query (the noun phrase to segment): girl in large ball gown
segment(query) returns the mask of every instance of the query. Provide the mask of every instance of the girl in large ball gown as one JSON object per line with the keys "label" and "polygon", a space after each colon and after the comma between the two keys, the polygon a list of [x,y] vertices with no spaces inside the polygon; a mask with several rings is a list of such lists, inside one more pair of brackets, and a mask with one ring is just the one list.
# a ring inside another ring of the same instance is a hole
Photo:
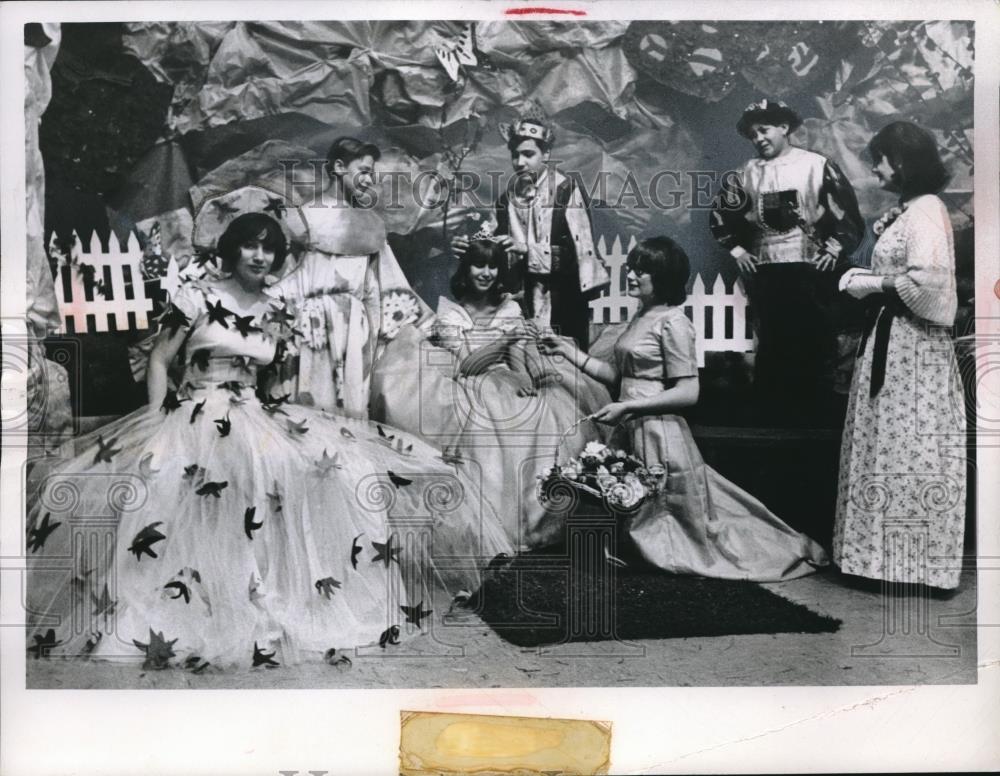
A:
{"label": "girl in large ball gown", "polygon": [[628,254],[628,293],[640,301],[640,309],[614,346],[614,363],[601,361],[543,332],[537,334],[544,350],[560,353],[583,372],[609,386],[620,384],[619,399],[597,410],[592,419],[618,428],[621,445],[650,466],[665,469],[665,486],[653,498],[648,498],[629,519],[628,533],[643,558],[667,572],[728,579],[776,581],[807,575],[828,562],[822,548],[808,537],[790,528],[757,500],[705,464],[685,420],[678,413],[697,402],[699,389],[694,329],[683,310],[690,265],[685,252],[667,236],[643,240]]}
{"label": "girl in large ball gown", "polygon": [[[28,516],[28,545],[33,565],[29,580],[29,647],[38,653],[145,658],[146,667],[274,666],[367,644],[391,648],[431,611],[420,533],[430,534],[435,575],[453,588],[475,588],[480,560],[511,549],[499,527],[436,449],[400,431],[287,403],[287,399],[259,391],[261,372],[288,353],[293,313],[264,287],[265,276],[280,269],[288,246],[280,225],[264,213],[246,213],[233,219],[217,242],[227,277],[186,284],[177,292],[164,316],[148,369],[149,405],[78,441],[79,454],[54,470],[41,484]],[[168,387],[167,366],[176,359],[183,361],[183,376],[176,391]]]}
{"label": "girl in large ball gown", "polygon": [[538,477],[552,464],[554,455],[576,455],[587,441],[583,433],[574,429],[579,419],[605,405],[610,399],[605,387],[580,373],[567,360],[542,357],[529,333],[519,304],[503,290],[499,274],[505,260],[505,247],[485,232],[466,246],[450,284],[454,301],[441,297],[437,307],[437,318],[429,338],[412,326],[388,346],[373,379],[373,415],[429,438],[461,461],[466,471],[481,479],[482,491],[495,507],[510,540],[523,550],[561,542],[563,520],[547,513],[538,496]]}

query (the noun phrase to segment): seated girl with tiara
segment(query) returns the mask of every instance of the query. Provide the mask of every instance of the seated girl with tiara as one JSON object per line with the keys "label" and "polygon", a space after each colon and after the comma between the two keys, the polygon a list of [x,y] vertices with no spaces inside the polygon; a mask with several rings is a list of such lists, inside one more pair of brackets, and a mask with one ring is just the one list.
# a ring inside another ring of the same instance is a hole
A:
{"label": "seated girl with tiara", "polygon": [[538,497],[538,477],[551,463],[556,452],[573,455],[581,451],[586,440],[580,433],[564,435],[581,416],[595,411],[610,400],[606,389],[562,359],[543,357],[535,346],[518,303],[504,288],[505,247],[486,225],[469,240],[450,283],[453,300],[441,296],[430,337],[412,328],[389,345],[375,372],[372,416],[425,437],[462,462],[466,472],[482,480],[482,491],[495,507],[511,542],[523,550],[560,542],[563,520],[547,514]]}
{"label": "seated girl with tiara", "polygon": [[[78,455],[60,464],[46,476],[28,513],[29,580],[30,648],[46,654],[143,660],[144,667],[258,667],[335,656],[348,647],[397,644],[431,610],[429,584],[408,526],[431,511],[422,527],[431,529],[434,576],[455,591],[478,586],[480,562],[511,549],[494,517],[437,450],[404,432],[290,403],[267,391],[267,372],[294,348],[293,314],[264,282],[282,268],[289,245],[281,223],[263,212],[262,189],[247,187],[207,202],[199,211],[195,229],[215,229],[224,275],[182,285],[163,317],[148,368],[149,405],[77,441]],[[440,509],[424,504],[427,490],[443,485],[454,498]],[[176,390],[168,387],[167,366],[179,360],[183,372]],[[72,570],[54,574],[53,569],[72,560]]]}

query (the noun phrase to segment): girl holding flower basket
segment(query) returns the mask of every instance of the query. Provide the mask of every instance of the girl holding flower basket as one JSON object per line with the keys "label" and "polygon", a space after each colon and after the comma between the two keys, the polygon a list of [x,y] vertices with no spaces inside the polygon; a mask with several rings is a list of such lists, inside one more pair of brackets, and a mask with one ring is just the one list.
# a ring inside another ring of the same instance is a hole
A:
{"label": "girl holding flower basket", "polygon": [[561,354],[588,376],[609,386],[620,385],[619,400],[607,404],[590,417],[607,425],[619,425],[620,446],[645,463],[645,472],[661,477],[662,486],[653,489],[629,519],[628,533],[645,560],[668,572],[718,578],[775,582],[807,575],[828,562],[823,549],[808,537],[792,529],[749,494],[734,485],[704,463],[685,420],[676,414],[697,402],[699,390],[694,328],[683,311],[690,262],[682,249],[668,237],[643,240],[628,254],[628,293],[640,300],[640,309],[614,347],[614,363],[603,362],[546,333],[536,332],[543,350]]}

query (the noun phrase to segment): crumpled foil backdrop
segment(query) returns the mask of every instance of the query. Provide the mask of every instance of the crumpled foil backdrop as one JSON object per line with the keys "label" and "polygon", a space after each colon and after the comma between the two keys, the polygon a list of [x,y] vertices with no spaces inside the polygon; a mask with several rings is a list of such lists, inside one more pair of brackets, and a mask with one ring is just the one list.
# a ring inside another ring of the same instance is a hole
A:
{"label": "crumpled foil backdrop", "polygon": [[[133,165],[115,191],[103,191],[115,230],[160,223],[165,248],[183,263],[190,254],[191,212],[204,195],[256,182],[290,191],[297,200],[308,195],[319,161],[335,136],[351,133],[378,142],[385,152],[379,169],[421,181],[416,191],[403,186],[385,216],[402,265],[415,285],[433,292],[445,288],[451,265],[436,259],[446,251],[446,237],[465,228],[470,212],[496,195],[488,174],[510,176],[509,157],[497,127],[533,101],[551,118],[557,138],[553,154],[565,171],[579,172],[595,200],[594,223],[607,236],[671,233],[689,249],[695,268],[707,276],[736,274],[708,233],[706,200],[716,187],[710,180],[753,154],[751,146],[734,132],[744,105],[763,96],[784,99],[806,119],[794,141],[835,158],[853,182],[869,223],[894,203],[878,189],[863,150],[875,130],[895,119],[912,119],[936,133],[954,175],[947,196],[958,229],[971,226],[973,30],[968,22],[471,22],[472,58],[449,72],[435,51],[460,52],[468,23],[440,21],[400,22],[295,22],[131,23],[121,25],[123,48],[171,93],[158,140]],[[457,169],[483,177],[467,196],[443,209],[433,203]],[[390,200],[389,176],[384,176],[383,203]],[[650,184],[657,183],[658,201],[649,201]]]}

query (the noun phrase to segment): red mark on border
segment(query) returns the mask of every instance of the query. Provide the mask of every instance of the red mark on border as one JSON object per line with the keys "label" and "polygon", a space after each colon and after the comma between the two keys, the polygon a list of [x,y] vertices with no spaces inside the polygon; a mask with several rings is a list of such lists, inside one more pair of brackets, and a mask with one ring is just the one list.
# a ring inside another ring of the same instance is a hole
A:
{"label": "red mark on border", "polygon": [[586,16],[588,12],[577,9],[560,9],[544,7],[520,7],[516,8],[508,8],[503,13],[508,16],[543,15],[563,15]]}
{"label": "red mark on border", "polygon": [[994,292],[997,297],[1000,298],[1000,280],[998,280],[995,285],[994,288]]}

